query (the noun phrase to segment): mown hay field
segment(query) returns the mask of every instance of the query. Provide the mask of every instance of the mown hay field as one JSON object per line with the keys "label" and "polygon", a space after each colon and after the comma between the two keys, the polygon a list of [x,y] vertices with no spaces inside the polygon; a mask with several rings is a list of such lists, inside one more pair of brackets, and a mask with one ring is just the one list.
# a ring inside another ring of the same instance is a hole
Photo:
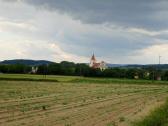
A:
{"label": "mown hay field", "polygon": [[[106,83],[92,83],[76,81],[65,81],[52,82],[32,81],[14,81],[0,80],[0,125],[3,126],[131,126],[134,121],[140,119],[149,114],[149,112],[165,102],[168,95],[168,86],[164,85],[150,84],[151,85],[146,84]],[[60,77],[63,81],[66,77]],[[68,77],[71,80],[73,77]]]}

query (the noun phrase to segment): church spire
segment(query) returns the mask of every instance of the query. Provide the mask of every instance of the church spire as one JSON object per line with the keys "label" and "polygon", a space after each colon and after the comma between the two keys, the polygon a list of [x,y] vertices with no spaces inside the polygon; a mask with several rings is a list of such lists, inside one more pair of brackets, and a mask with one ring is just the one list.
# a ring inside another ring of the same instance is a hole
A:
{"label": "church spire", "polygon": [[93,56],[92,54],[91,60],[95,60],[94,61],[96,60],[94,53],[93,52]]}

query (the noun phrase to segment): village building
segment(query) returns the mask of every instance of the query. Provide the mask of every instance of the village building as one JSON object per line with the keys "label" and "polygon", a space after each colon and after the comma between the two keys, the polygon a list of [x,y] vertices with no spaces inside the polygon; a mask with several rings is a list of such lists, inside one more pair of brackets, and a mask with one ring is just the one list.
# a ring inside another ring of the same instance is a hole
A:
{"label": "village building", "polygon": [[97,61],[94,54],[93,54],[91,58],[89,66],[94,69],[96,69],[105,70],[107,67],[106,63],[104,61],[98,62]]}
{"label": "village building", "polygon": [[38,67],[34,67],[34,65],[31,69],[30,74],[36,74],[38,70]]}

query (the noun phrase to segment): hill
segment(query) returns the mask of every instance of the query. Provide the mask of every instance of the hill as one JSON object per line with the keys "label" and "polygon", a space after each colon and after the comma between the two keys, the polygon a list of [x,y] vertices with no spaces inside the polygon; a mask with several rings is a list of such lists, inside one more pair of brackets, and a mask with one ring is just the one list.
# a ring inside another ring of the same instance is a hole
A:
{"label": "hill", "polygon": [[21,59],[15,59],[13,60],[5,60],[1,62],[0,63],[1,64],[5,64],[9,65],[16,64],[22,64],[27,65],[34,66],[37,65],[35,66],[40,65],[45,64],[45,65],[53,63],[54,62],[43,60],[35,60]]}

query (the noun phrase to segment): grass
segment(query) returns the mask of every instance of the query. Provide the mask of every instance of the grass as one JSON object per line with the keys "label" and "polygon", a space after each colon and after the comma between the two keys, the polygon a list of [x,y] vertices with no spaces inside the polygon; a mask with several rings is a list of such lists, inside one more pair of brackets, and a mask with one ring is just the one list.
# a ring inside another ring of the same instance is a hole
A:
{"label": "grass", "polygon": [[86,78],[82,77],[84,78],[77,78],[70,81],[75,83],[79,82],[80,83],[98,83],[103,84],[101,83],[106,84],[112,83],[123,84],[155,84],[168,85],[168,81],[158,81],[146,80],[142,80],[138,79],[140,80],[130,79],[123,79],[107,78],[92,78],[84,77]]}
{"label": "grass", "polygon": [[0,80],[3,80],[14,81],[12,80],[17,81],[39,81],[54,82],[59,82],[57,81],[62,82],[68,82],[73,80],[74,79],[79,78],[81,77],[69,76],[65,76],[53,75],[49,75],[43,76],[45,75],[40,75],[24,74],[0,74]]}
{"label": "grass", "polygon": [[119,120],[120,122],[124,122],[125,120],[125,118],[124,117],[120,117]]}
{"label": "grass", "polygon": [[143,80],[127,79],[123,79],[107,78],[91,78],[87,77],[71,76],[66,76],[50,75],[45,76],[43,75],[39,75],[23,74],[0,74],[0,81],[4,80],[11,81],[29,81],[50,82],[61,82],[78,83],[88,83],[107,84],[111,83],[120,84],[153,84],[168,85],[168,81],[159,81]]}
{"label": "grass", "polygon": [[117,126],[115,122],[111,122],[106,125],[107,126]]}
{"label": "grass", "polygon": [[151,113],[150,115],[146,117],[141,121],[135,123],[134,126],[167,126],[168,122],[168,99],[165,104],[161,106],[152,112]]}

